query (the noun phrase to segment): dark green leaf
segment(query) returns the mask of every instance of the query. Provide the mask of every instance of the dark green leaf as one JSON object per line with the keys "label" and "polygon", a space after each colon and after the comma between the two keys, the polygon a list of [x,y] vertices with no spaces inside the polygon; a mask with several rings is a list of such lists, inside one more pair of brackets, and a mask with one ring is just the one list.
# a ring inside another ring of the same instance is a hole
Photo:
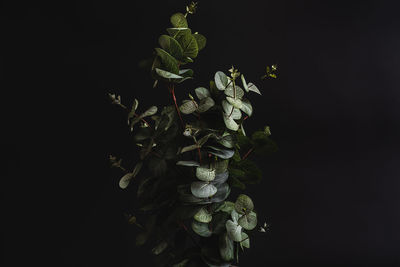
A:
{"label": "dark green leaf", "polygon": [[206,37],[200,34],[197,33],[193,34],[193,35],[198,45],[198,49],[201,50],[206,46],[206,41],[207,41]]}
{"label": "dark green leaf", "polygon": [[235,203],[235,210],[240,214],[248,214],[254,209],[254,205],[252,200],[251,199],[251,198],[246,195],[242,194],[240,194],[237,199]]}
{"label": "dark green leaf", "polygon": [[163,64],[165,70],[172,73],[177,74],[179,73],[179,69],[177,60],[166,51],[163,49],[159,48],[155,48],[155,49],[157,53],[159,57],[160,56],[162,64]]}
{"label": "dark green leaf", "polygon": [[177,28],[187,28],[188,26],[188,24],[185,15],[181,13],[176,13],[172,15],[170,19],[172,25]]}
{"label": "dark green leaf", "polygon": [[166,51],[173,57],[176,59],[180,60],[183,59],[183,50],[181,46],[178,41],[171,37],[167,35],[161,35],[159,38],[159,43],[162,48]]}

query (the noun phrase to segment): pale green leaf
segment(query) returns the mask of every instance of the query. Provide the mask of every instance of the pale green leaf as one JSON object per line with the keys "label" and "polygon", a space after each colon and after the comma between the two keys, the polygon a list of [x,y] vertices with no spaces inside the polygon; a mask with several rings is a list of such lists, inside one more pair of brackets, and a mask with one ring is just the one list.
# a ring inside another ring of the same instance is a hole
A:
{"label": "pale green leaf", "polygon": [[237,223],[231,220],[227,220],[226,225],[227,233],[230,239],[236,242],[242,241],[241,240],[241,236],[242,226],[241,226]]}
{"label": "pale green leaf", "polygon": [[198,106],[198,104],[193,100],[184,100],[181,102],[183,102],[181,106],[179,107],[180,111],[184,114],[190,114],[197,110]]}
{"label": "pale green leaf", "polygon": [[242,233],[242,239],[241,239],[242,241],[240,243],[241,248],[243,251],[243,247],[250,248],[250,240],[247,234],[243,232]]}
{"label": "pale green leaf", "polygon": [[247,83],[243,74],[242,73],[241,78],[242,84],[246,92],[249,92],[248,84]]}
{"label": "pale green leaf", "polygon": [[249,116],[253,115],[252,114],[253,110],[251,103],[250,104],[249,100],[245,99],[243,100],[242,101],[242,106],[241,104],[240,109],[244,112]]}
{"label": "pale green leaf", "polygon": [[234,98],[236,92],[236,98],[237,98],[241,99],[244,95],[244,92],[242,88],[237,85],[236,84],[234,88],[232,85],[231,83],[231,85],[227,87],[224,91],[225,95],[229,96]]}
{"label": "pale green leaf", "polygon": [[157,68],[155,68],[156,73],[160,76],[167,79],[180,79],[185,78],[181,76],[170,72],[168,71]]}
{"label": "pale green leaf", "polygon": [[201,100],[198,107],[198,112],[203,113],[205,112],[215,105],[215,104],[214,100],[210,97],[206,97]]}
{"label": "pale green leaf", "polygon": [[206,182],[205,182],[196,181],[191,183],[191,193],[196,197],[201,198],[205,198],[213,196],[217,191],[217,188],[213,185]]}
{"label": "pale green leaf", "polygon": [[227,128],[231,130],[236,131],[239,129],[239,125],[235,122],[233,118],[228,115],[227,115],[224,113],[222,113],[224,122]]}
{"label": "pale green leaf", "polygon": [[204,208],[202,208],[194,215],[194,219],[199,222],[206,223],[207,223],[211,222],[212,218],[212,215]]}
{"label": "pale green leaf", "polygon": [[167,248],[168,244],[168,243],[164,241],[160,243],[157,246],[152,249],[152,253],[156,255],[159,255],[161,253]]}
{"label": "pale green leaf", "polygon": [[193,231],[197,234],[203,237],[209,237],[213,234],[212,233],[209,229],[208,223],[204,223],[193,220],[191,226]]}
{"label": "pale green leaf", "polygon": [[207,89],[203,87],[199,87],[195,89],[196,96],[201,100],[207,97],[210,97],[211,95],[208,89]]}
{"label": "pale green leaf", "polygon": [[228,77],[221,71],[217,71],[214,77],[216,87],[220,90],[225,90],[228,84]]}
{"label": "pale green leaf", "polygon": [[253,230],[257,225],[257,216],[255,212],[251,211],[250,213],[242,215],[239,219],[238,221],[239,225],[241,225],[244,229],[249,230]]}
{"label": "pale green leaf", "polygon": [[220,235],[219,244],[219,250],[221,258],[225,261],[232,261],[234,258],[234,244],[232,240],[228,237],[227,233],[223,233],[225,234]]}
{"label": "pale green leaf", "polygon": [[236,108],[242,109],[242,100],[233,98],[228,96],[227,95],[226,99],[228,102]]}
{"label": "pale green leaf", "polygon": [[252,91],[256,93],[261,95],[261,93],[257,87],[252,83],[249,83],[248,86],[249,91]]}
{"label": "pale green leaf", "polygon": [[196,177],[200,180],[205,182],[209,182],[213,180],[214,180],[215,176],[216,176],[215,171],[215,169],[211,169],[203,167],[197,167],[196,170]]}
{"label": "pale green leaf", "polygon": [[246,195],[242,194],[240,194],[237,199],[235,203],[235,209],[238,213],[243,214],[248,214],[254,209],[254,205],[252,200],[251,199],[251,198]]}

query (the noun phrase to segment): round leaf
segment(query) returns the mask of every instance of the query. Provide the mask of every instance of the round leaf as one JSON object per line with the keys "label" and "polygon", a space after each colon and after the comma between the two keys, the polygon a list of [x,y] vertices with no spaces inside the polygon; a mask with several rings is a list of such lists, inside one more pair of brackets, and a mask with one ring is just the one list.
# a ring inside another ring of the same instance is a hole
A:
{"label": "round leaf", "polygon": [[196,181],[191,183],[191,193],[196,197],[201,198],[205,198],[213,196],[217,191],[217,189],[214,185],[204,182]]}
{"label": "round leaf", "polygon": [[253,230],[257,225],[257,218],[256,213],[252,211],[248,214],[245,214],[239,218],[238,222],[244,229],[249,230]]}
{"label": "round leaf", "polygon": [[241,101],[241,104],[239,108],[249,116],[251,116],[253,111],[253,109],[251,103],[250,104],[249,100],[245,99]]}
{"label": "round leaf", "polygon": [[194,34],[193,35],[198,45],[198,49],[201,50],[206,46],[206,42],[207,40],[205,36],[201,34],[196,33]]}
{"label": "round leaf", "polygon": [[229,172],[227,171],[225,171],[225,172],[217,174],[215,176],[214,181],[213,179],[212,184],[217,185],[218,185],[222,184],[226,182],[229,176]]}
{"label": "round leaf", "polygon": [[236,242],[240,242],[241,240],[241,234],[242,226],[239,225],[231,220],[228,220],[226,223],[226,225],[227,233],[230,239]]}
{"label": "round leaf", "polygon": [[197,110],[198,106],[196,102],[193,100],[183,100],[183,104],[179,107],[180,111],[184,114],[190,114]]}
{"label": "round leaf", "polygon": [[248,214],[254,209],[254,205],[252,200],[251,199],[251,198],[246,195],[242,194],[240,194],[237,199],[235,203],[235,209],[238,213],[243,214]]}
{"label": "round leaf", "polygon": [[191,226],[192,226],[192,230],[197,234],[203,237],[210,237],[212,234],[213,233],[209,230],[208,223],[204,223],[193,220]]}
{"label": "round leaf", "polygon": [[219,241],[219,249],[221,258],[225,261],[232,261],[234,258],[234,244],[232,240],[230,239],[226,233],[225,233],[221,235]]}
{"label": "round leaf", "polygon": [[190,58],[196,58],[198,54],[198,46],[195,38],[190,34],[184,34],[186,35],[182,35],[177,39],[183,49],[183,55]]}
{"label": "round leaf", "polygon": [[172,73],[177,74],[179,73],[179,69],[177,60],[166,51],[163,49],[159,48],[155,48],[157,54],[161,59],[161,61],[163,65],[166,70]]}
{"label": "round leaf", "polygon": [[199,180],[207,182],[214,180],[215,176],[216,176],[215,169],[211,169],[203,167],[197,167],[196,170],[196,176]]}
{"label": "round leaf", "polygon": [[207,89],[203,87],[199,87],[195,89],[196,96],[201,100],[207,97],[210,97],[211,95],[208,89]]}
{"label": "round leaf", "polygon": [[243,89],[236,85],[235,86],[235,91],[232,85],[228,86],[224,91],[225,95],[232,97],[234,97],[235,93],[236,90],[236,98],[237,98],[241,99],[244,95],[244,93]]}
{"label": "round leaf", "polygon": [[214,100],[210,97],[207,97],[201,100],[198,108],[198,112],[202,113],[205,112],[215,105],[215,104]]}
{"label": "round leaf", "polygon": [[205,208],[201,208],[194,216],[194,219],[199,222],[206,223],[207,223],[211,222],[212,218],[212,216]]}
{"label": "round leaf", "polygon": [[228,77],[221,71],[217,71],[214,77],[216,87],[220,90],[225,90],[225,89],[228,84]]}
{"label": "round leaf", "polygon": [[177,59],[179,60],[183,58],[183,50],[178,41],[171,37],[167,35],[161,35],[159,38],[159,42],[160,46],[172,56]]}
{"label": "round leaf", "polygon": [[191,30],[188,28],[187,27],[181,28],[177,27],[179,28],[168,28],[167,31],[170,36],[176,39],[180,38],[182,36],[187,35],[191,35]]}
{"label": "round leaf", "polygon": [[220,184],[216,184],[217,189],[217,193],[209,200],[214,203],[217,202],[217,203],[226,200],[229,195],[231,191],[230,187],[227,182]]}
{"label": "round leaf", "polygon": [[236,123],[232,117],[233,116],[226,115],[225,113],[221,113],[223,114],[223,119],[225,124],[227,128],[231,130],[236,131],[239,129],[239,125]]}
{"label": "round leaf", "polygon": [[188,26],[188,24],[185,15],[181,13],[176,13],[172,15],[170,19],[172,25],[177,28],[187,28]]}
{"label": "round leaf", "polygon": [[237,99],[227,96],[226,99],[228,102],[236,108],[237,108],[241,109],[243,104],[242,105],[242,101],[239,99]]}

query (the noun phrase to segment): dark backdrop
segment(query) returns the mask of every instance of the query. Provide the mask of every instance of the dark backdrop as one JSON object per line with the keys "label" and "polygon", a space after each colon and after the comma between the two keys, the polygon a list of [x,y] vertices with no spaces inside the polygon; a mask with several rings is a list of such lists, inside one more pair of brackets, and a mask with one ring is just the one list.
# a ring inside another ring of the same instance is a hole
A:
{"label": "dark backdrop", "polygon": [[[208,44],[193,65],[196,79],[177,91],[179,100],[196,86],[205,85],[217,70],[226,71],[233,63],[264,92],[262,97],[252,96],[256,112],[246,126],[249,132],[265,125],[271,125],[273,137],[281,149],[272,158],[259,162],[264,172],[264,179],[260,185],[252,187],[248,191],[254,198],[261,219],[265,217],[271,225],[270,232],[252,239],[252,248],[242,257],[240,266],[319,265],[367,265],[400,264],[399,161],[399,108],[400,18],[396,1],[210,1],[202,0],[196,16],[190,18],[192,28],[208,37]],[[123,100],[139,99],[142,107],[165,103],[167,94],[161,88],[153,89],[150,75],[138,67],[138,62],[150,56],[159,36],[169,25],[169,15],[183,9],[186,1],[55,1],[45,4],[4,1],[2,5],[2,86],[2,153],[6,176],[1,179],[3,260],[10,266],[145,266],[146,252],[134,247],[134,237],[122,214],[135,201],[130,194],[118,188],[118,177],[108,166],[107,156],[111,153],[132,158],[123,112],[110,104],[106,93],[113,91],[122,95]],[[272,81],[258,81],[266,65],[279,65],[279,79]]]}

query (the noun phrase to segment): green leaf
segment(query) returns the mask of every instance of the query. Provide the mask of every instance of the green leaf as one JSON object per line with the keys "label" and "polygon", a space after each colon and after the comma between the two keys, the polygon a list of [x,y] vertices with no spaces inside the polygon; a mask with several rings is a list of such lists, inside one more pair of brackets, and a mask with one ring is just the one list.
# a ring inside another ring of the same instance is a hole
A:
{"label": "green leaf", "polygon": [[246,195],[242,194],[240,194],[237,199],[235,203],[235,210],[240,214],[249,214],[252,210],[253,212],[254,206],[252,199]]}
{"label": "green leaf", "polygon": [[157,246],[152,249],[152,253],[156,255],[158,255],[164,251],[168,246],[168,243],[164,241],[160,243]]}
{"label": "green leaf", "polygon": [[195,197],[202,198],[207,198],[212,196],[217,192],[217,188],[213,185],[205,182],[196,181],[191,183],[191,192]]}
{"label": "green leaf", "polygon": [[187,166],[200,166],[200,164],[198,162],[194,161],[180,161],[176,162],[176,165]]}
{"label": "green leaf", "polygon": [[181,76],[186,78],[194,76],[193,75],[193,70],[191,69],[180,69],[179,71],[179,75],[181,75]]}
{"label": "green leaf", "polygon": [[232,187],[235,187],[240,189],[243,190],[246,188],[245,184],[241,182],[238,178],[231,176],[230,179],[230,183]]}
{"label": "green leaf", "polygon": [[177,39],[179,43],[180,43],[183,50],[183,55],[187,57],[194,58],[196,58],[198,54],[198,46],[195,38],[190,34],[184,34],[186,35],[182,35]]}
{"label": "green leaf", "polygon": [[255,145],[255,149],[254,152],[258,155],[269,155],[269,154],[277,151],[278,150],[277,146],[275,142],[269,138],[270,134],[268,127],[266,131],[255,131],[252,135],[252,140]]}
{"label": "green leaf", "polygon": [[177,28],[187,28],[188,26],[188,24],[185,15],[181,13],[176,13],[172,15],[170,19],[172,25]]}
{"label": "green leaf", "polygon": [[[225,100],[222,100],[222,106],[225,114],[228,116],[230,115],[231,118],[235,120],[236,120],[240,119],[242,115],[240,110],[237,108],[236,108]],[[233,111],[232,109],[233,108]]]}
{"label": "green leaf", "polygon": [[198,47],[199,51],[203,49],[206,45],[206,42],[207,40],[205,36],[201,34],[196,33],[194,34],[193,35],[198,45]]}
{"label": "green leaf", "polygon": [[187,28],[181,28],[177,27],[179,28],[168,28],[167,31],[171,37],[175,38],[176,39],[180,38],[181,36],[190,35],[191,35],[191,31],[190,29],[186,27]]}
{"label": "green leaf", "polygon": [[204,223],[193,220],[191,226],[193,231],[197,234],[203,237],[210,237],[212,234],[213,233],[209,230],[208,223]]}
{"label": "green leaf", "polygon": [[161,47],[162,48],[166,51],[173,57],[176,59],[180,60],[183,59],[183,50],[181,46],[178,41],[171,37],[167,35],[161,35],[158,40]]}
{"label": "green leaf", "polygon": [[234,154],[234,150],[226,148],[220,148],[213,146],[207,146],[207,150],[209,153],[214,155],[222,159],[227,159],[231,158]]}
{"label": "green leaf", "polygon": [[220,90],[225,90],[225,89],[228,84],[228,77],[221,71],[217,71],[214,77],[215,82],[215,86]]}
{"label": "green leaf", "polygon": [[214,180],[215,176],[216,176],[215,171],[214,169],[211,169],[203,167],[197,167],[196,170],[196,177],[200,180],[205,182],[209,182],[213,180]]}
{"label": "green leaf", "polygon": [[221,211],[225,212],[226,213],[231,214],[231,213],[234,209],[235,205],[236,204],[230,201],[224,201],[224,204],[222,205],[217,209],[216,208],[216,212]]}
{"label": "green leaf", "polygon": [[212,184],[216,185],[217,186],[226,182],[229,176],[229,172],[228,171],[224,171],[226,172],[216,174],[216,175],[213,181],[212,180]]}
{"label": "green leaf", "polygon": [[210,97],[206,97],[201,100],[199,105],[198,108],[198,112],[203,113],[205,112],[215,105],[215,104],[214,100]]}
{"label": "green leaf", "polygon": [[232,85],[228,86],[224,91],[225,95],[229,96],[234,98],[235,92],[236,89],[236,98],[242,99],[243,95],[244,97],[244,93],[243,89],[236,85],[235,86],[235,91]]}
{"label": "green leaf", "polygon": [[193,100],[184,100],[183,99],[182,104],[179,108],[182,113],[185,114],[190,114],[197,110],[198,106],[198,104]]}
{"label": "green leaf", "polygon": [[137,99],[135,97],[134,102],[130,111],[128,115],[128,126],[129,124],[130,119],[134,117],[135,116],[135,112],[137,108],[139,103]]}
{"label": "green leaf", "polygon": [[246,92],[249,92],[249,89],[244,76],[242,73],[241,78],[241,80],[244,88]]}
{"label": "green leaf", "polygon": [[249,100],[245,99],[241,101],[242,103],[242,104],[239,108],[249,116],[251,116],[253,111],[253,109],[251,103],[250,104]]}
{"label": "green leaf", "polygon": [[211,228],[213,233],[218,234],[219,234],[226,231],[226,221],[228,220],[229,214],[225,212],[216,212],[218,213],[214,213],[212,217],[212,221],[210,223]]}
{"label": "green leaf", "polygon": [[249,214],[245,214],[239,218],[238,222],[244,229],[249,230],[253,230],[257,225],[257,216],[255,212],[251,211]]}
{"label": "green leaf", "polygon": [[219,160],[217,161],[212,163],[212,167],[215,168],[216,172],[216,174],[219,174],[225,172],[227,170],[229,162],[229,160]]}
{"label": "green leaf", "polygon": [[226,222],[226,226],[228,237],[232,240],[236,242],[242,241],[241,240],[241,236],[242,226],[241,226],[237,223],[231,220],[229,220]]}
{"label": "green leaf", "polygon": [[173,265],[172,267],[185,267],[189,261],[189,259],[185,259]]}
{"label": "green leaf", "polygon": [[221,138],[218,139],[218,143],[219,143],[228,148],[233,148],[235,144],[235,137],[231,134],[225,131]]}
{"label": "green leaf", "polygon": [[181,76],[158,68],[155,68],[156,73],[160,76],[164,78],[169,80],[174,79],[180,79],[185,78]]}
{"label": "green leaf", "polygon": [[236,123],[232,117],[233,116],[226,115],[223,111],[222,113],[224,122],[227,128],[233,131],[237,131],[239,129],[239,125]]}
{"label": "green leaf", "polygon": [[203,87],[199,87],[195,89],[196,96],[201,100],[211,96],[211,95],[208,89],[207,89]]}
{"label": "green leaf", "polygon": [[252,91],[260,95],[261,95],[261,93],[257,87],[252,83],[249,83],[248,86],[249,91]]}
{"label": "green leaf", "polygon": [[159,48],[155,48],[156,51],[158,56],[160,56],[161,60],[162,63],[166,70],[172,73],[177,74],[179,73],[178,61],[166,51],[163,49]]}
{"label": "green leaf", "polygon": [[120,179],[119,184],[120,188],[125,189],[129,184],[132,178],[134,178],[139,172],[143,164],[142,160],[135,165],[135,166],[132,172],[126,174]]}
{"label": "green leaf", "polygon": [[187,152],[192,151],[199,148],[200,147],[196,144],[194,144],[192,145],[186,146],[181,149],[180,152],[180,153],[184,153]]}
{"label": "green leaf", "polygon": [[207,223],[211,222],[212,218],[212,216],[205,208],[201,208],[194,216],[194,219],[199,222],[206,223]]}
{"label": "green leaf", "polygon": [[242,241],[240,243],[241,248],[243,251],[243,247],[250,248],[250,240],[247,234],[243,232],[242,233]]}
{"label": "green leaf", "polygon": [[213,184],[217,187],[217,192],[211,197],[210,201],[215,203],[216,201],[217,203],[226,200],[229,195],[231,191],[230,187],[229,187],[228,183],[224,182],[224,183]]}
{"label": "green leaf", "polygon": [[[246,160],[240,160],[242,161],[236,163],[232,163],[230,167],[229,165],[229,170],[231,175],[236,177],[237,178],[242,182],[249,184],[255,184],[261,181],[262,177],[262,172],[254,162],[248,159],[244,159]],[[241,170],[241,174],[236,170],[235,169]]]}
{"label": "green leaf", "polygon": [[141,116],[142,118],[146,117],[151,116],[157,113],[158,109],[157,106],[151,106],[151,107],[147,109],[144,113],[143,112]]}
{"label": "green leaf", "polygon": [[235,107],[235,108],[242,109],[242,107],[243,105],[241,100],[239,99],[237,99],[227,96],[226,99],[229,103]]}
{"label": "green leaf", "polygon": [[227,233],[223,233],[225,234],[220,235],[219,244],[219,249],[221,258],[225,261],[232,261],[234,258],[234,244],[232,240],[228,237]]}
{"label": "green leaf", "polygon": [[136,237],[136,245],[139,246],[143,245],[147,240],[148,238],[148,233],[146,232],[143,232],[139,233]]}

